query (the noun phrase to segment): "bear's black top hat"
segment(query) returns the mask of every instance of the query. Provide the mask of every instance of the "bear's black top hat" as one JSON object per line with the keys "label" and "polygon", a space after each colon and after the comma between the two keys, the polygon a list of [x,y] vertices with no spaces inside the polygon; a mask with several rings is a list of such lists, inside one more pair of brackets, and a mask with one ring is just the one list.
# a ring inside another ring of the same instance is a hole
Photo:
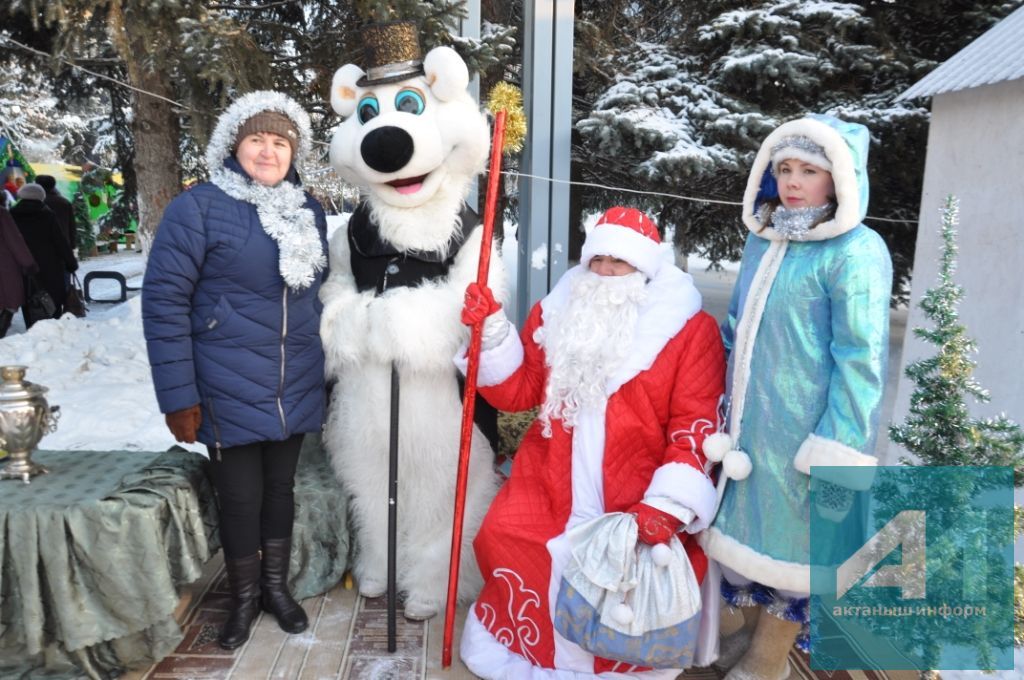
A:
{"label": "bear's black top hat", "polygon": [[419,42],[417,26],[413,21],[402,21],[368,24],[361,29],[361,34],[364,44],[365,75],[356,82],[359,87],[388,84],[423,74],[422,53]]}

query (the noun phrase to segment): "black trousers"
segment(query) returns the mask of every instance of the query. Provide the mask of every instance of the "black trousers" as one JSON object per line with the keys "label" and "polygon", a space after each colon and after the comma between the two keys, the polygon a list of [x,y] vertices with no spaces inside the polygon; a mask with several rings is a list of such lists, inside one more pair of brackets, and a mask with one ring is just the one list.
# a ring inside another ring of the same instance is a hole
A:
{"label": "black trousers", "polygon": [[299,434],[283,441],[262,442],[221,449],[219,455],[211,448],[210,455],[219,505],[221,543],[227,558],[238,559],[254,554],[259,550],[264,539],[277,539],[291,537],[294,516],[294,476],[304,435]]}

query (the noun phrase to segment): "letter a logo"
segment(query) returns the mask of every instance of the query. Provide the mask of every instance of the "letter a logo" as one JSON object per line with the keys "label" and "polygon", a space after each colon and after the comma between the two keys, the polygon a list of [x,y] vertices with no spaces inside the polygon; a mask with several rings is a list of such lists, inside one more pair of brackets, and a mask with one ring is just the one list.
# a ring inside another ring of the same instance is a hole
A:
{"label": "letter a logo", "polygon": [[900,599],[922,599],[926,597],[926,531],[925,512],[921,510],[904,510],[899,513],[838,568],[836,576],[837,599],[841,598],[867,574],[897,547],[902,546],[902,563],[881,567],[864,582],[863,587],[897,587],[901,589]]}

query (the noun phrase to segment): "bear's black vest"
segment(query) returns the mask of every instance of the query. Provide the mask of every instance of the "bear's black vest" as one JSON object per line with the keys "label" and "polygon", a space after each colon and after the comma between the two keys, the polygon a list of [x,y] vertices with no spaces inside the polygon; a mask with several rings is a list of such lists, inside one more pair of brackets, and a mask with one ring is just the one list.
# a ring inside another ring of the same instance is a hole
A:
{"label": "bear's black vest", "polygon": [[368,205],[363,201],[350,218],[348,233],[351,257],[351,267],[357,288],[361,293],[373,289],[377,296],[392,288],[405,287],[415,287],[426,281],[432,281],[446,277],[450,268],[467,237],[479,223],[477,214],[464,204],[460,214],[462,229],[452,235],[446,254],[435,252],[399,251],[395,246],[381,237],[378,226],[372,221]]}
{"label": "bear's black vest", "polygon": [[[452,235],[446,254],[435,252],[401,252],[392,244],[381,237],[378,226],[372,220],[367,202],[361,202],[349,220],[348,227],[351,268],[358,292],[373,291],[378,296],[391,289],[402,287],[415,287],[425,282],[445,278],[461,248],[474,228],[479,225],[479,216],[464,203],[460,214],[462,229]],[[497,411],[477,393],[474,421],[488,440],[495,452],[498,448]],[[461,399],[464,389],[464,378],[455,370]]]}

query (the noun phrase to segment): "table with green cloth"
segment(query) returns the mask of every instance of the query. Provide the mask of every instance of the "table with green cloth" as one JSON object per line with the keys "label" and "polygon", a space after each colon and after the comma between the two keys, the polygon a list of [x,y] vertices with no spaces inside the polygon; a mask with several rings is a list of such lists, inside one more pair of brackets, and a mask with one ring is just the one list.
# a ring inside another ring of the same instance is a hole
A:
{"label": "table with green cloth", "polygon": [[337,585],[348,567],[351,545],[348,524],[348,498],[341,487],[323,449],[321,435],[307,434],[304,440],[295,478],[295,515],[289,573],[289,588],[293,595],[300,600],[322,594]]}
{"label": "table with green cloth", "polygon": [[[208,474],[208,460],[197,454],[176,449],[163,453],[131,451],[37,451],[32,459],[50,468],[51,473],[35,477],[29,485],[17,480],[0,481],[0,678],[110,678],[129,668],[145,668],[172,652],[184,636],[174,617],[182,586],[198,579],[206,562],[218,549],[216,500]],[[336,484],[316,437],[307,438],[296,479],[296,514],[290,586],[300,599],[326,591],[339,581],[347,564],[349,544],[346,523],[346,500]]]}

